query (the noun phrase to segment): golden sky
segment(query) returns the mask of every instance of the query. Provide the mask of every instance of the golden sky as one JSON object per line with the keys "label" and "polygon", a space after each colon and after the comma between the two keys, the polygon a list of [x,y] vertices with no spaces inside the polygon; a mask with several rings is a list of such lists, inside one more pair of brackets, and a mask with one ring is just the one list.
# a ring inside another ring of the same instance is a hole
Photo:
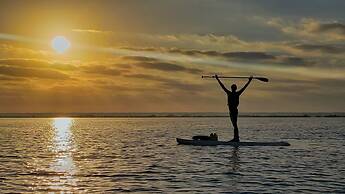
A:
{"label": "golden sky", "polygon": [[[254,81],[241,98],[240,110],[244,112],[270,112],[345,111],[345,14],[343,10],[345,2],[340,0],[322,1],[252,1],[248,0],[220,1],[80,1],[0,1],[0,88],[0,112],[170,112],[191,111],[221,112],[227,110],[225,95],[215,80],[202,80],[200,75],[217,73],[224,75],[261,75],[271,78],[269,83]],[[52,40],[58,36],[66,38],[70,47],[61,52],[52,47]],[[225,80],[227,87],[236,82],[240,87],[247,80]]]}

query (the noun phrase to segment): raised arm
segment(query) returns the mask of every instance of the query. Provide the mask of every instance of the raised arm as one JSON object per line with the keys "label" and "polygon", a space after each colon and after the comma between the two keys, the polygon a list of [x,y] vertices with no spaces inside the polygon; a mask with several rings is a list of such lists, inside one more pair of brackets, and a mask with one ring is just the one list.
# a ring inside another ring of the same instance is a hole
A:
{"label": "raised arm", "polygon": [[239,90],[238,93],[241,95],[245,90],[248,86],[252,80],[253,78],[253,76],[251,76],[251,78],[250,76],[248,81],[244,86],[244,87]]}
{"label": "raised arm", "polygon": [[219,84],[226,93],[230,92],[224,85],[220,80],[218,77],[218,75],[215,75],[215,77]]}

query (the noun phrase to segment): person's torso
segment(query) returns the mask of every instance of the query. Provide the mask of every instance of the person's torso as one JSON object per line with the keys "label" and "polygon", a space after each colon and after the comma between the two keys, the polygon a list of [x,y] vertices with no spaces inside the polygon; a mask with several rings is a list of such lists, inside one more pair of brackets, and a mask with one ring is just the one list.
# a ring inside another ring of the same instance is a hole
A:
{"label": "person's torso", "polygon": [[227,92],[228,100],[228,106],[231,108],[237,108],[239,104],[239,94],[236,92],[229,92],[228,94]]}

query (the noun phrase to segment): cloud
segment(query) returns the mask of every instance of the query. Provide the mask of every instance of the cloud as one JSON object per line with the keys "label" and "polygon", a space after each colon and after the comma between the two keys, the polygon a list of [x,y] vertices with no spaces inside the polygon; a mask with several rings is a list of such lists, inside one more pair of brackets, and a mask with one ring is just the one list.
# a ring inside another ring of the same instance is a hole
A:
{"label": "cloud", "polygon": [[0,74],[7,76],[22,77],[26,77],[30,78],[32,77],[36,78],[51,79],[66,79],[70,78],[68,75],[59,71],[54,70],[42,69],[22,68],[3,65],[0,65]]}
{"label": "cloud", "polygon": [[329,23],[319,21],[315,19],[305,18],[301,19],[298,23],[284,20],[280,18],[272,18],[268,20],[267,19],[266,24],[276,28],[282,32],[289,35],[302,38],[307,38],[313,40],[332,41],[341,40],[345,40],[345,24],[340,23],[336,22]]}
{"label": "cloud", "polygon": [[0,44],[0,57],[3,58],[17,58],[19,55],[19,57],[32,58],[45,58],[49,56],[51,54],[46,50],[41,50],[23,47],[24,46],[18,46],[17,44],[1,43]]}
{"label": "cloud", "polygon": [[184,91],[189,93],[202,92],[206,90],[206,88],[205,86],[201,84],[196,84],[190,83],[183,81],[171,80],[162,83],[162,87],[164,87],[166,89],[179,90]]}
{"label": "cloud", "polygon": [[[163,61],[196,64],[201,65],[206,68],[212,66],[226,66],[241,69],[257,69],[265,66],[270,67],[304,67],[327,68],[327,65],[335,66],[342,65],[340,58],[342,47],[339,43],[329,42],[323,42],[324,39],[328,41],[327,36],[320,33],[313,32],[317,28],[319,21],[304,19],[300,27],[297,23],[276,18],[276,20],[269,20],[267,19],[263,22],[271,22],[276,24],[283,28],[286,27],[287,32],[295,35],[293,40],[273,42],[253,42],[240,40],[238,43],[234,42],[230,48],[225,42],[223,46],[213,47],[211,40],[209,45],[205,41],[202,45],[198,43],[198,39],[194,40],[190,40],[190,44],[187,46],[180,40],[190,38],[197,38],[202,37],[202,39],[208,35],[185,34],[168,37],[176,44],[176,47],[170,47],[165,45],[163,40],[163,47],[127,47],[126,49],[133,51],[135,55],[159,59]],[[323,48],[319,47],[320,51],[330,51],[326,54],[317,51],[315,47],[301,45],[328,45]],[[212,35],[213,38],[220,40],[222,36]],[[337,60],[332,56],[333,58],[327,54],[337,54]],[[306,30],[299,31],[299,27]],[[308,39],[303,37],[308,35]],[[285,71],[286,68],[280,70]],[[291,72],[294,70],[290,68]],[[304,73],[308,74],[306,70]],[[332,37],[330,40],[334,40]]]}
{"label": "cloud", "polygon": [[[278,43],[273,44],[271,43],[262,51],[227,51],[207,50],[191,49],[152,47],[136,48],[127,47],[128,55],[135,56],[144,56],[156,59],[154,62],[134,62],[131,67],[137,67],[141,65],[146,69],[150,69],[168,72],[179,72],[175,68],[169,71],[169,66],[165,67],[160,67],[160,65],[154,66],[155,63],[185,64],[198,65],[197,72],[223,72],[227,68],[232,71],[250,73],[256,72],[256,74],[266,75],[273,72],[278,73],[303,75],[309,77],[328,77],[329,73],[334,77],[342,76],[342,71],[335,70],[343,65],[343,61],[340,56],[330,58],[330,56],[319,53],[315,53],[301,52],[301,49],[296,48],[296,42],[280,42],[280,46]],[[187,65],[180,65],[186,68],[191,68]],[[150,59],[145,58],[146,61],[150,61]],[[285,48],[280,50],[276,48]]]}
{"label": "cloud", "polygon": [[72,32],[84,33],[88,33],[103,34],[113,34],[113,32],[111,31],[96,30],[94,29],[72,29]]}
{"label": "cloud", "polygon": [[168,91],[175,91],[179,90],[187,92],[201,92],[205,90],[205,85],[192,83],[189,81],[180,81],[175,79],[163,77],[155,75],[147,74],[130,74],[125,76],[127,78],[142,79],[156,82],[159,84],[156,88],[160,90],[165,92]]}
{"label": "cloud", "polygon": [[168,72],[183,72],[195,74],[202,73],[202,70],[194,68],[185,67],[181,65],[174,64],[165,62],[143,62],[139,63],[132,64],[134,65],[141,68],[158,70]]}
{"label": "cloud", "polygon": [[164,50],[160,49],[159,52],[164,52],[189,56],[197,57],[201,57],[203,56],[213,58],[219,58],[227,60],[225,61],[241,62],[245,62],[257,64],[285,65],[288,66],[309,66],[314,64],[314,62],[308,59],[286,53],[276,53],[274,54],[266,52],[251,51],[243,52],[223,52],[208,50],[210,51],[192,50],[185,50],[175,48],[171,49],[166,49]]}
{"label": "cloud", "polygon": [[27,79],[24,78],[20,79],[21,78],[15,77],[13,77],[5,75],[0,75],[0,81],[15,81],[15,82],[19,80],[23,81]]}
{"label": "cloud", "polygon": [[[165,95],[170,96],[179,94],[180,92],[195,93],[205,91],[208,86],[206,85],[208,84],[194,83],[192,78],[192,80],[184,79],[177,79],[171,76],[170,77],[166,76],[150,74],[147,72],[137,73],[134,72],[130,73],[122,74],[116,82],[110,79],[108,80],[98,80],[92,81],[97,88],[101,88],[106,90],[115,91],[122,94],[131,95],[136,94],[147,95],[154,92],[156,96],[160,96]],[[118,80],[126,80],[125,83]]]}
{"label": "cloud", "polygon": [[206,48],[216,50],[220,50],[227,49],[227,50],[234,49],[241,49],[247,46],[247,42],[242,40],[237,37],[233,35],[217,35],[210,33],[206,34],[169,34],[157,35],[147,34],[141,35],[141,39],[146,45],[159,46],[169,47],[170,48],[177,47],[189,49],[204,49]]}
{"label": "cloud", "polygon": [[[164,60],[160,60],[152,57],[138,56],[125,56],[121,58],[128,61],[127,62],[127,63],[137,67],[139,67],[147,69],[151,69],[168,72],[183,72],[195,74],[198,74],[204,72],[200,69],[187,67],[184,65],[177,64],[175,63],[165,62]],[[155,52],[161,52],[160,48],[155,50],[152,48],[150,48],[150,51]]]}
{"label": "cloud", "polygon": [[237,61],[235,60],[241,61],[254,63],[259,64],[265,63],[266,64],[280,65],[293,66],[309,66],[313,63],[303,58],[295,56],[292,56],[288,54],[275,54],[275,55],[264,52],[226,52],[228,53],[223,53],[220,55],[231,61]]}
{"label": "cloud", "polygon": [[231,44],[229,43],[241,44],[245,44],[245,42],[244,42],[237,37],[233,35],[216,35],[211,33],[209,34],[203,34],[205,35],[199,34],[188,34],[160,35],[157,38],[161,40],[170,41],[172,42],[181,41],[193,42],[201,44],[207,44],[214,43],[212,44],[219,43],[226,43]]}
{"label": "cloud", "polygon": [[333,23],[319,24],[317,29],[315,29],[315,31],[320,32],[335,32],[340,34],[344,36],[345,36],[345,24],[340,23],[336,22]]}
{"label": "cloud", "polygon": [[96,65],[92,64],[90,65],[82,66],[81,68],[83,72],[94,74],[99,74],[111,76],[117,76],[122,74],[125,70],[121,70],[106,66],[107,65]]}
{"label": "cloud", "polygon": [[191,56],[199,56],[203,55],[208,56],[218,56],[222,54],[218,51],[211,51],[197,50],[193,49],[195,50],[184,50],[176,48],[170,48],[172,49],[168,49],[164,50],[165,52],[181,54]]}
{"label": "cloud", "polygon": [[135,61],[148,62],[152,62],[157,61],[157,59],[149,57],[143,56],[123,56],[122,59],[130,61]]}
{"label": "cloud", "polygon": [[153,81],[164,82],[169,82],[170,80],[171,79],[161,77],[159,76],[149,75],[151,74],[134,73],[136,74],[131,74],[125,75],[126,78],[130,78],[141,79]]}
{"label": "cloud", "polygon": [[60,63],[43,60],[35,59],[13,58],[8,59],[0,59],[0,74],[6,76],[18,77],[27,78],[31,78],[54,79],[68,79],[71,77],[65,71],[71,71],[76,69],[75,66],[68,63]]}
{"label": "cloud", "polygon": [[276,57],[270,54],[263,52],[225,52],[227,53],[222,53],[222,56],[227,58],[234,59],[240,59],[257,60],[268,60],[275,59]]}
{"label": "cloud", "polygon": [[201,69],[194,68],[185,66],[186,65],[167,62],[153,58],[149,57],[139,56],[124,56],[119,58],[120,60],[115,59],[115,62],[110,61],[104,63],[96,64],[93,63],[80,66],[81,71],[86,73],[99,74],[111,76],[128,75],[134,72],[138,71],[138,67],[144,69],[139,71],[145,72],[155,70],[161,71],[167,73],[172,73],[181,72],[195,74],[199,74],[203,72]]}
{"label": "cloud", "polygon": [[345,52],[345,45],[333,44],[297,44],[295,47],[302,50],[307,51],[316,51],[333,54],[341,54]]}
{"label": "cloud", "polygon": [[69,63],[65,63],[49,61],[45,60],[35,59],[15,58],[9,58],[7,59],[0,59],[0,65],[5,65],[17,67],[32,68],[48,69],[65,70],[65,71],[70,70],[75,70],[76,68],[76,66]]}

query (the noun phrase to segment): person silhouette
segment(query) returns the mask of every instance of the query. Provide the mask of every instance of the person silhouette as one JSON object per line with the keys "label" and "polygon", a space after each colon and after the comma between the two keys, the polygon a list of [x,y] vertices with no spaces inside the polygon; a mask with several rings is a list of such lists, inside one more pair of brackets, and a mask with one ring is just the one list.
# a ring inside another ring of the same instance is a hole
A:
{"label": "person silhouette", "polygon": [[250,76],[248,81],[244,86],[243,88],[238,91],[235,90],[237,90],[237,86],[236,84],[232,84],[231,87],[231,91],[227,89],[218,77],[218,75],[215,75],[215,77],[220,85],[227,95],[228,99],[228,104],[230,119],[232,124],[234,128],[234,138],[231,140],[229,141],[234,142],[238,142],[240,141],[239,137],[239,133],[237,123],[238,114],[239,98],[240,96],[248,86],[252,80],[254,76]]}

